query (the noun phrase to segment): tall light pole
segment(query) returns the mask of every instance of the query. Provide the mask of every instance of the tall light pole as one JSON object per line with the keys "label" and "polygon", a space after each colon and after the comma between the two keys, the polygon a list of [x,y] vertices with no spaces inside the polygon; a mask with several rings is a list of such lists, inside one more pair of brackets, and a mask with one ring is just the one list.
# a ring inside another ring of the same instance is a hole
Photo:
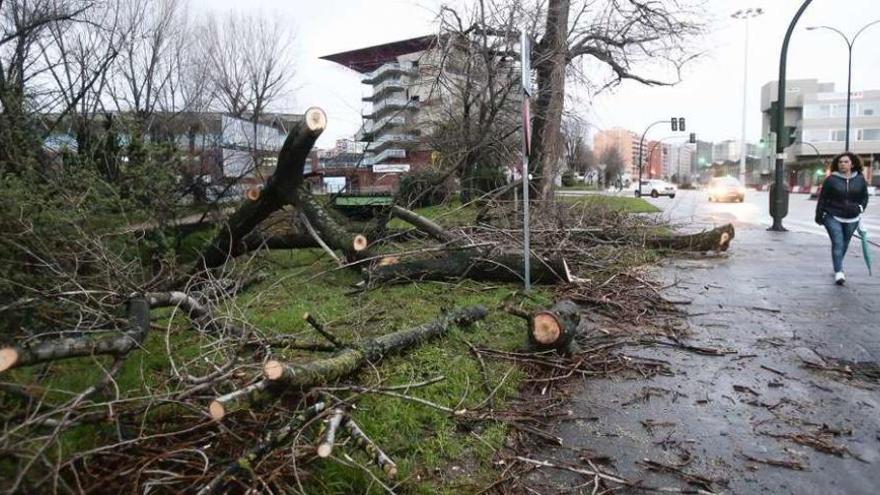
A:
{"label": "tall light pole", "polygon": [[788,214],[788,191],[784,183],[784,164],[786,141],[786,137],[784,133],[784,118],[785,106],[787,55],[789,43],[797,22],[813,0],[805,0],[802,4],[791,21],[784,37],[780,56],[779,75],[777,83],[777,106],[775,114],[776,150],[774,181],[770,192],[769,207],[773,223],[768,230],[782,232],[786,231],[781,221]]}
{"label": "tall light pole", "polygon": [[743,82],[742,128],[742,133],[740,147],[740,154],[739,177],[741,183],[746,186],[746,159],[747,155],[746,142],[747,102],[748,76],[748,57],[749,19],[756,17],[763,14],[763,9],[759,8],[749,8],[736,11],[731,16],[731,18],[744,20],[745,27],[744,42],[744,59]]}
{"label": "tall light pole", "polygon": [[847,88],[846,111],[845,146],[845,151],[850,151],[850,132],[851,110],[851,87],[852,65],[852,54],[853,46],[858,37],[870,26],[880,23],[880,18],[865,25],[856,32],[851,40],[842,32],[834,27],[826,26],[811,26],[806,28],[807,30],[828,29],[840,35],[846,43],[848,48],[848,69]]}

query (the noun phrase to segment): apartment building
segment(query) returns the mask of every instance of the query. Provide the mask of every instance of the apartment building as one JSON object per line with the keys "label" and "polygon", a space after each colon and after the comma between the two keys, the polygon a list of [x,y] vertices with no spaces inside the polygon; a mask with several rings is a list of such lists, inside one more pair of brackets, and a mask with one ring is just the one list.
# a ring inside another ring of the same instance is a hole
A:
{"label": "apartment building", "polygon": [[[846,92],[835,91],[835,84],[820,82],[816,79],[788,80],[786,87],[785,125],[794,128],[795,143],[787,148],[785,161],[789,186],[810,186],[821,180],[831,159],[845,150],[846,122]],[[860,156],[865,167],[865,176],[873,186],[880,186],[880,89],[851,92],[850,150]],[[769,146],[775,149],[775,135],[771,135],[770,121],[777,99],[777,82],[769,82],[762,87],[761,109],[763,113],[763,133]],[[767,159],[764,166],[769,173],[773,166],[772,159]]]}
{"label": "apartment building", "polygon": [[431,162],[431,150],[424,138],[428,131],[425,107],[431,105],[431,82],[435,74],[434,64],[437,54],[437,36],[431,35],[362,48],[321,57],[362,74],[361,83],[370,86],[370,95],[363,97],[363,123],[353,140],[363,143],[363,156],[356,170],[350,170],[347,176],[360,191],[390,191],[396,186],[400,174],[425,166]]}

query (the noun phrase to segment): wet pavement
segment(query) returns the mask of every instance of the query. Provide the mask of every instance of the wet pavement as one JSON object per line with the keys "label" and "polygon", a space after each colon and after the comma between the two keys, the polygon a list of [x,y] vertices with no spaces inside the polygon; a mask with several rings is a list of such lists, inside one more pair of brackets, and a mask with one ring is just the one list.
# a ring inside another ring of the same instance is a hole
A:
{"label": "wet pavement", "polygon": [[[833,286],[828,241],[822,236],[805,232],[771,233],[758,224],[740,223],[729,254],[720,258],[671,260],[662,270],[662,277],[677,284],[665,296],[685,304],[691,331],[687,344],[735,351],[721,356],[709,356],[670,347],[633,348],[626,353],[667,361],[673,373],[646,379],[589,379],[574,385],[570,407],[574,417],[594,418],[561,423],[556,433],[563,438],[563,446],[541,448],[533,457],[583,466],[582,457],[610,457],[609,472],[653,486],[738,494],[880,494],[880,276],[869,279],[855,239],[847,259],[847,286]],[[539,493],[592,493],[587,478],[564,471],[541,469],[528,476],[529,484]],[[650,471],[651,461],[676,468],[680,473]],[[688,483],[681,472],[706,480]],[[630,488],[623,493],[644,491]]]}

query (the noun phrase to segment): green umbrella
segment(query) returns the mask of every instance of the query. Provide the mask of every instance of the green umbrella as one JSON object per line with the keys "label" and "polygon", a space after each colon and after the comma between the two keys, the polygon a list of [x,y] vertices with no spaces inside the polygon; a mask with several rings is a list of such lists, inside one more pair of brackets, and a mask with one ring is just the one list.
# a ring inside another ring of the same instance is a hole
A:
{"label": "green umbrella", "polygon": [[858,233],[861,240],[861,244],[863,256],[866,265],[869,272],[869,276],[872,276],[872,263],[870,251],[869,246],[868,233],[867,231],[860,222],[858,228]]}

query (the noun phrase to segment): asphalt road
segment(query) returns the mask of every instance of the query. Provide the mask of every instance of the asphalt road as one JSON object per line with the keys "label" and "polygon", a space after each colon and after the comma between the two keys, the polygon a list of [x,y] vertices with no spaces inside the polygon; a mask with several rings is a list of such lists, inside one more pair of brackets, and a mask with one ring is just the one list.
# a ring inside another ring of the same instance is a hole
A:
{"label": "asphalt road", "polygon": [[[712,356],[664,346],[627,350],[628,354],[663,361],[673,373],[645,379],[593,378],[572,385],[570,406],[572,421],[561,422],[555,432],[563,439],[562,447],[540,445],[531,456],[576,465],[578,457],[608,458],[608,470],[625,478],[684,492],[707,487],[715,494],[875,495],[880,482],[880,336],[876,306],[880,298],[880,277],[869,277],[857,248],[847,254],[847,284],[841,288],[832,283],[829,244],[823,228],[812,223],[815,204],[804,195],[792,195],[790,213],[784,222],[790,233],[769,232],[768,193],[750,192],[745,203],[711,204],[703,191],[682,191],[674,198],[648,199],[683,230],[694,230],[729,222],[736,224],[736,236],[729,251],[719,256],[673,258],[660,270],[668,298],[681,303],[690,329],[684,341],[700,347],[726,350],[729,354]],[[538,470],[527,477],[536,493],[589,493],[589,479],[564,471]],[[880,205],[869,206],[864,223],[880,237]],[[651,460],[672,468],[667,470],[647,469]],[[694,476],[706,481],[708,487],[694,486]],[[644,493],[636,487],[620,493]]]}
{"label": "asphalt road", "polygon": [[[716,203],[708,201],[708,195],[705,191],[691,190],[679,190],[674,199],[665,197],[645,199],[661,209],[668,218],[686,230],[731,222],[736,226],[743,225],[768,227],[773,223],[769,211],[769,192],[748,191],[744,203]],[[816,201],[810,200],[807,194],[791,194],[789,202],[789,213],[783,220],[783,226],[791,231],[826,235],[824,227],[814,224]],[[880,203],[872,204],[876,198],[872,197],[869,201],[869,206],[863,217],[863,224],[869,232],[878,233],[876,239],[880,242]]]}

